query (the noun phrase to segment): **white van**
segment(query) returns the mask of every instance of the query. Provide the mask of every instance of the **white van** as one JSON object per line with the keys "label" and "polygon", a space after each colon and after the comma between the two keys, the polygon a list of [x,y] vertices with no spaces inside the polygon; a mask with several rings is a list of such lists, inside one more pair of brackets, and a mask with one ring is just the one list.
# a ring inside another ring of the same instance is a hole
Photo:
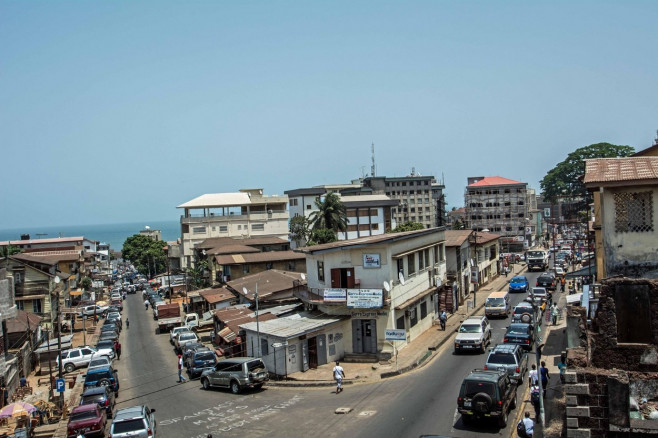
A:
{"label": "white van", "polygon": [[499,316],[505,318],[510,314],[511,310],[509,293],[506,291],[498,291],[490,294],[485,303],[485,315],[488,317]]}

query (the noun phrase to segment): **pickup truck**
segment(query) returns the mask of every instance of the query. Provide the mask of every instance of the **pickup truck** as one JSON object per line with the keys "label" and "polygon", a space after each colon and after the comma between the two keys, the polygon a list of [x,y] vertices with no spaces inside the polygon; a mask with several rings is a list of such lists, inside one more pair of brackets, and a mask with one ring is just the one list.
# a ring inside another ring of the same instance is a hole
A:
{"label": "pickup truck", "polygon": [[171,304],[161,304],[157,306],[157,313],[154,313],[154,318],[157,318],[159,331],[160,333],[164,332],[169,331],[175,327],[180,326],[182,322],[181,317],[180,305],[177,303],[173,303]]}
{"label": "pickup truck", "polygon": [[189,327],[191,331],[196,332],[201,332],[214,329],[214,323],[211,312],[204,313],[202,319],[195,313],[186,314],[184,317],[185,319],[183,325]]}

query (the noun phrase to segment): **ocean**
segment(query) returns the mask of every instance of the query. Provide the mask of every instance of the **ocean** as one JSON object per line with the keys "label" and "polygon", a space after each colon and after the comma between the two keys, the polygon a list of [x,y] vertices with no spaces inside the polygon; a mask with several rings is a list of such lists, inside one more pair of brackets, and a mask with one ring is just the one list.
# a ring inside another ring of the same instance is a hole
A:
{"label": "ocean", "polygon": [[147,221],[143,222],[94,225],[63,226],[51,227],[29,227],[17,229],[10,229],[0,230],[0,241],[15,240],[20,240],[21,234],[29,234],[31,239],[65,237],[72,237],[83,236],[89,239],[109,244],[111,249],[116,251],[120,251],[126,238],[138,233],[148,225],[151,230],[160,230],[162,234],[162,239],[166,241],[172,241],[180,238],[180,223],[177,221]]}

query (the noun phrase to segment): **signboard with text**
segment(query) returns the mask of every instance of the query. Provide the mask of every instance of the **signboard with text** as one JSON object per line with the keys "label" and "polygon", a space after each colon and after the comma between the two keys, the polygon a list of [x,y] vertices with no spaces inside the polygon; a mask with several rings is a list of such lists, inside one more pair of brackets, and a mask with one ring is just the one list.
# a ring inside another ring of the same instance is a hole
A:
{"label": "signboard with text", "polygon": [[386,329],[385,332],[385,340],[396,341],[406,341],[406,331],[403,329]]}
{"label": "signboard with text", "polygon": [[380,254],[376,253],[377,254],[363,254],[363,268],[369,269],[376,268],[381,268]]}
{"label": "signboard with text", "polygon": [[383,305],[383,289],[347,289],[347,308],[381,308]]}
{"label": "signboard with text", "polygon": [[346,289],[325,289],[323,293],[324,295],[324,301],[329,302],[346,302],[347,296]]}

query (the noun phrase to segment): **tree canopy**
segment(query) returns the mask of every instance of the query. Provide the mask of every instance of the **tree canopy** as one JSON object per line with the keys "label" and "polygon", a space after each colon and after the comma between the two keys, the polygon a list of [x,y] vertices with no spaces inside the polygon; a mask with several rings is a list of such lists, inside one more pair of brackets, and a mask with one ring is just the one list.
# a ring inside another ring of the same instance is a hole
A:
{"label": "tree canopy", "polygon": [[323,228],[314,229],[311,233],[308,243],[309,247],[310,246],[321,244],[334,242],[338,240],[336,233],[334,230]]}
{"label": "tree canopy", "polygon": [[425,226],[421,223],[414,222],[410,221],[406,222],[406,223],[399,225],[395,228],[389,231],[389,233],[394,233],[419,230],[425,229]]}
{"label": "tree canopy", "polygon": [[289,224],[290,240],[295,242],[298,247],[304,246],[309,239],[310,231],[310,224],[308,219],[305,216],[301,215],[300,216],[296,216],[291,219]]}
{"label": "tree canopy", "polygon": [[327,229],[335,231],[333,232],[344,231],[347,229],[347,225],[346,208],[336,193],[329,193],[324,198],[324,200],[318,197],[315,201],[315,203],[317,210],[312,213],[310,217],[310,222],[313,230],[322,229]]}
{"label": "tree canopy", "polygon": [[156,241],[148,236],[140,234],[136,234],[127,238],[123,245],[122,252],[122,257],[131,262],[140,273],[145,274],[149,273],[152,275],[166,271],[166,253],[164,249],[166,242],[162,241]]}
{"label": "tree canopy", "polygon": [[555,203],[559,197],[564,197],[571,198],[582,197],[586,195],[586,189],[580,178],[585,172],[585,159],[596,158],[604,158],[625,157],[630,155],[635,152],[633,147],[629,146],[614,145],[607,143],[597,143],[577,149],[569,154],[565,160],[559,163],[544,176],[540,183],[541,190],[544,198],[550,202]]}

